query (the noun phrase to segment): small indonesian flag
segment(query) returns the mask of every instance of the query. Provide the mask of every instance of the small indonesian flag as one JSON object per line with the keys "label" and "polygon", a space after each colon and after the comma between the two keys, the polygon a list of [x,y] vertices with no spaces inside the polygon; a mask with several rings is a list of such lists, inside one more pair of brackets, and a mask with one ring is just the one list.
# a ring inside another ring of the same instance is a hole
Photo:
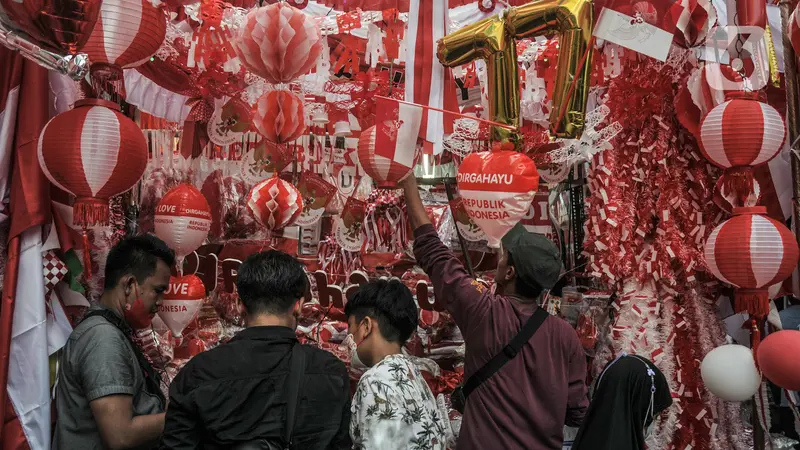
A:
{"label": "small indonesian flag", "polygon": [[599,17],[593,33],[596,38],[605,40],[646,55],[661,61],[666,61],[674,36],[677,24],[685,8],[680,3],[669,0],[640,1],[632,0],[608,0],[603,4],[597,5],[601,8]]}

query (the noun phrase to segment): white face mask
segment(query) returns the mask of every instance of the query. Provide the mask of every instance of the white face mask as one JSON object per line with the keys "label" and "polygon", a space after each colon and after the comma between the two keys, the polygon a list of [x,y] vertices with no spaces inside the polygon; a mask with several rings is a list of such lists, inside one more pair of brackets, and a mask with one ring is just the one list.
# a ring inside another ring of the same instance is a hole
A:
{"label": "white face mask", "polygon": [[367,367],[360,359],[357,352],[357,347],[358,347],[352,334],[348,334],[346,338],[343,342],[350,349],[351,363],[351,369],[362,371],[367,369]]}

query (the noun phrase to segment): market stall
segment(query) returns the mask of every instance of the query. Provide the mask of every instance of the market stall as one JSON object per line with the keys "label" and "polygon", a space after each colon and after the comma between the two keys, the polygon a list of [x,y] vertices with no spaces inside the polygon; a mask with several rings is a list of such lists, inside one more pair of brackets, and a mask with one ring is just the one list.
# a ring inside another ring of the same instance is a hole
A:
{"label": "market stall", "polygon": [[800,47],[800,32],[789,1],[780,6],[758,1],[671,1],[329,0],[249,1],[121,0],[0,2],[0,42],[14,51],[0,50],[0,173],[5,273],[0,319],[1,440],[36,449],[50,448],[50,396],[57,353],[86,308],[101,295],[104,260],[112,245],[127,234],[154,233],[174,249],[179,261],[154,327],[137,331],[137,340],[168,383],[190,358],[229,339],[243,327],[235,286],[237,267],[253,252],[279,248],[305,263],[310,283],[297,334],[301,342],[328,350],[347,363],[354,387],[364,368],[351,367],[343,305],[358,286],[375,277],[399,277],[415,294],[419,310],[419,329],[405,349],[416,361],[449,422],[448,445],[454,449],[461,422],[448,396],[463,379],[464,340],[411,253],[412,234],[398,182],[415,173],[437,233],[481,283],[492,288],[499,239],[518,222],[554,241],[566,270],[542,306],[576,327],[589,363],[589,382],[622,351],[651,359],[667,377],[675,406],[663,413],[648,443],[654,450],[788,448],[799,424],[796,404],[789,425],[771,422],[772,386],[796,390],[799,384],[789,355],[800,343],[800,330],[773,333],[781,321],[768,320],[800,293],[796,224],[800,166],[793,152],[798,133],[797,68],[792,44]]}

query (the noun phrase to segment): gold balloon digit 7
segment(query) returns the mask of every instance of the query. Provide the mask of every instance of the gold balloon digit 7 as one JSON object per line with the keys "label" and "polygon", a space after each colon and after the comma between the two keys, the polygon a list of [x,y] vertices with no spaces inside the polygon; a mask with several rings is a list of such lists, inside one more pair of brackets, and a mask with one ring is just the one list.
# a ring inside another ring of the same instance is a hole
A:
{"label": "gold balloon digit 7", "polygon": [[[491,120],[515,127],[519,126],[520,97],[516,45],[516,40],[557,33],[559,41],[559,54],[550,115],[551,133],[558,137],[576,138],[582,134],[591,73],[593,13],[591,0],[538,0],[520,7],[508,9],[504,18],[496,16],[485,19],[448,35],[438,41],[438,57],[443,66],[452,67],[462,65],[478,59],[484,59],[487,67],[489,105]],[[493,141],[519,143],[518,133],[501,127],[493,127],[492,136]]]}

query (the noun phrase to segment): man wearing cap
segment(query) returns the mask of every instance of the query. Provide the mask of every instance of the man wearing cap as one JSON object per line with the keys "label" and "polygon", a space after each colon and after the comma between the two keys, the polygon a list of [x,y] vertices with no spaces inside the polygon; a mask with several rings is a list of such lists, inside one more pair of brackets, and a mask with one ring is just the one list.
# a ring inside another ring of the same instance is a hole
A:
{"label": "man wearing cap", "polygon": [[[575,330],[565,321],[547,316],[532,336],[513,357],[469,394],[457,447],[461,450],[488,449],[561,450],[563,442],[563,426],[580,426],[588,406],[585,356]],[[436,297],[452,315],[464,337],[466,346],[465,367],[465,381],[504,349],[539,308],[537,304],[544,290],[552,288],[558,280],[562,266],[555,247],[545,236],[530,233],[520,223],[502,239],[502,255],[499,260],[495,279],[500,295],[494,294],[470,276],[458,259],[440,240],[422,204],[415,177],[412,175],[403,182],[409,219],[414,230],[414,253],[417,261],[431,279]]]}

